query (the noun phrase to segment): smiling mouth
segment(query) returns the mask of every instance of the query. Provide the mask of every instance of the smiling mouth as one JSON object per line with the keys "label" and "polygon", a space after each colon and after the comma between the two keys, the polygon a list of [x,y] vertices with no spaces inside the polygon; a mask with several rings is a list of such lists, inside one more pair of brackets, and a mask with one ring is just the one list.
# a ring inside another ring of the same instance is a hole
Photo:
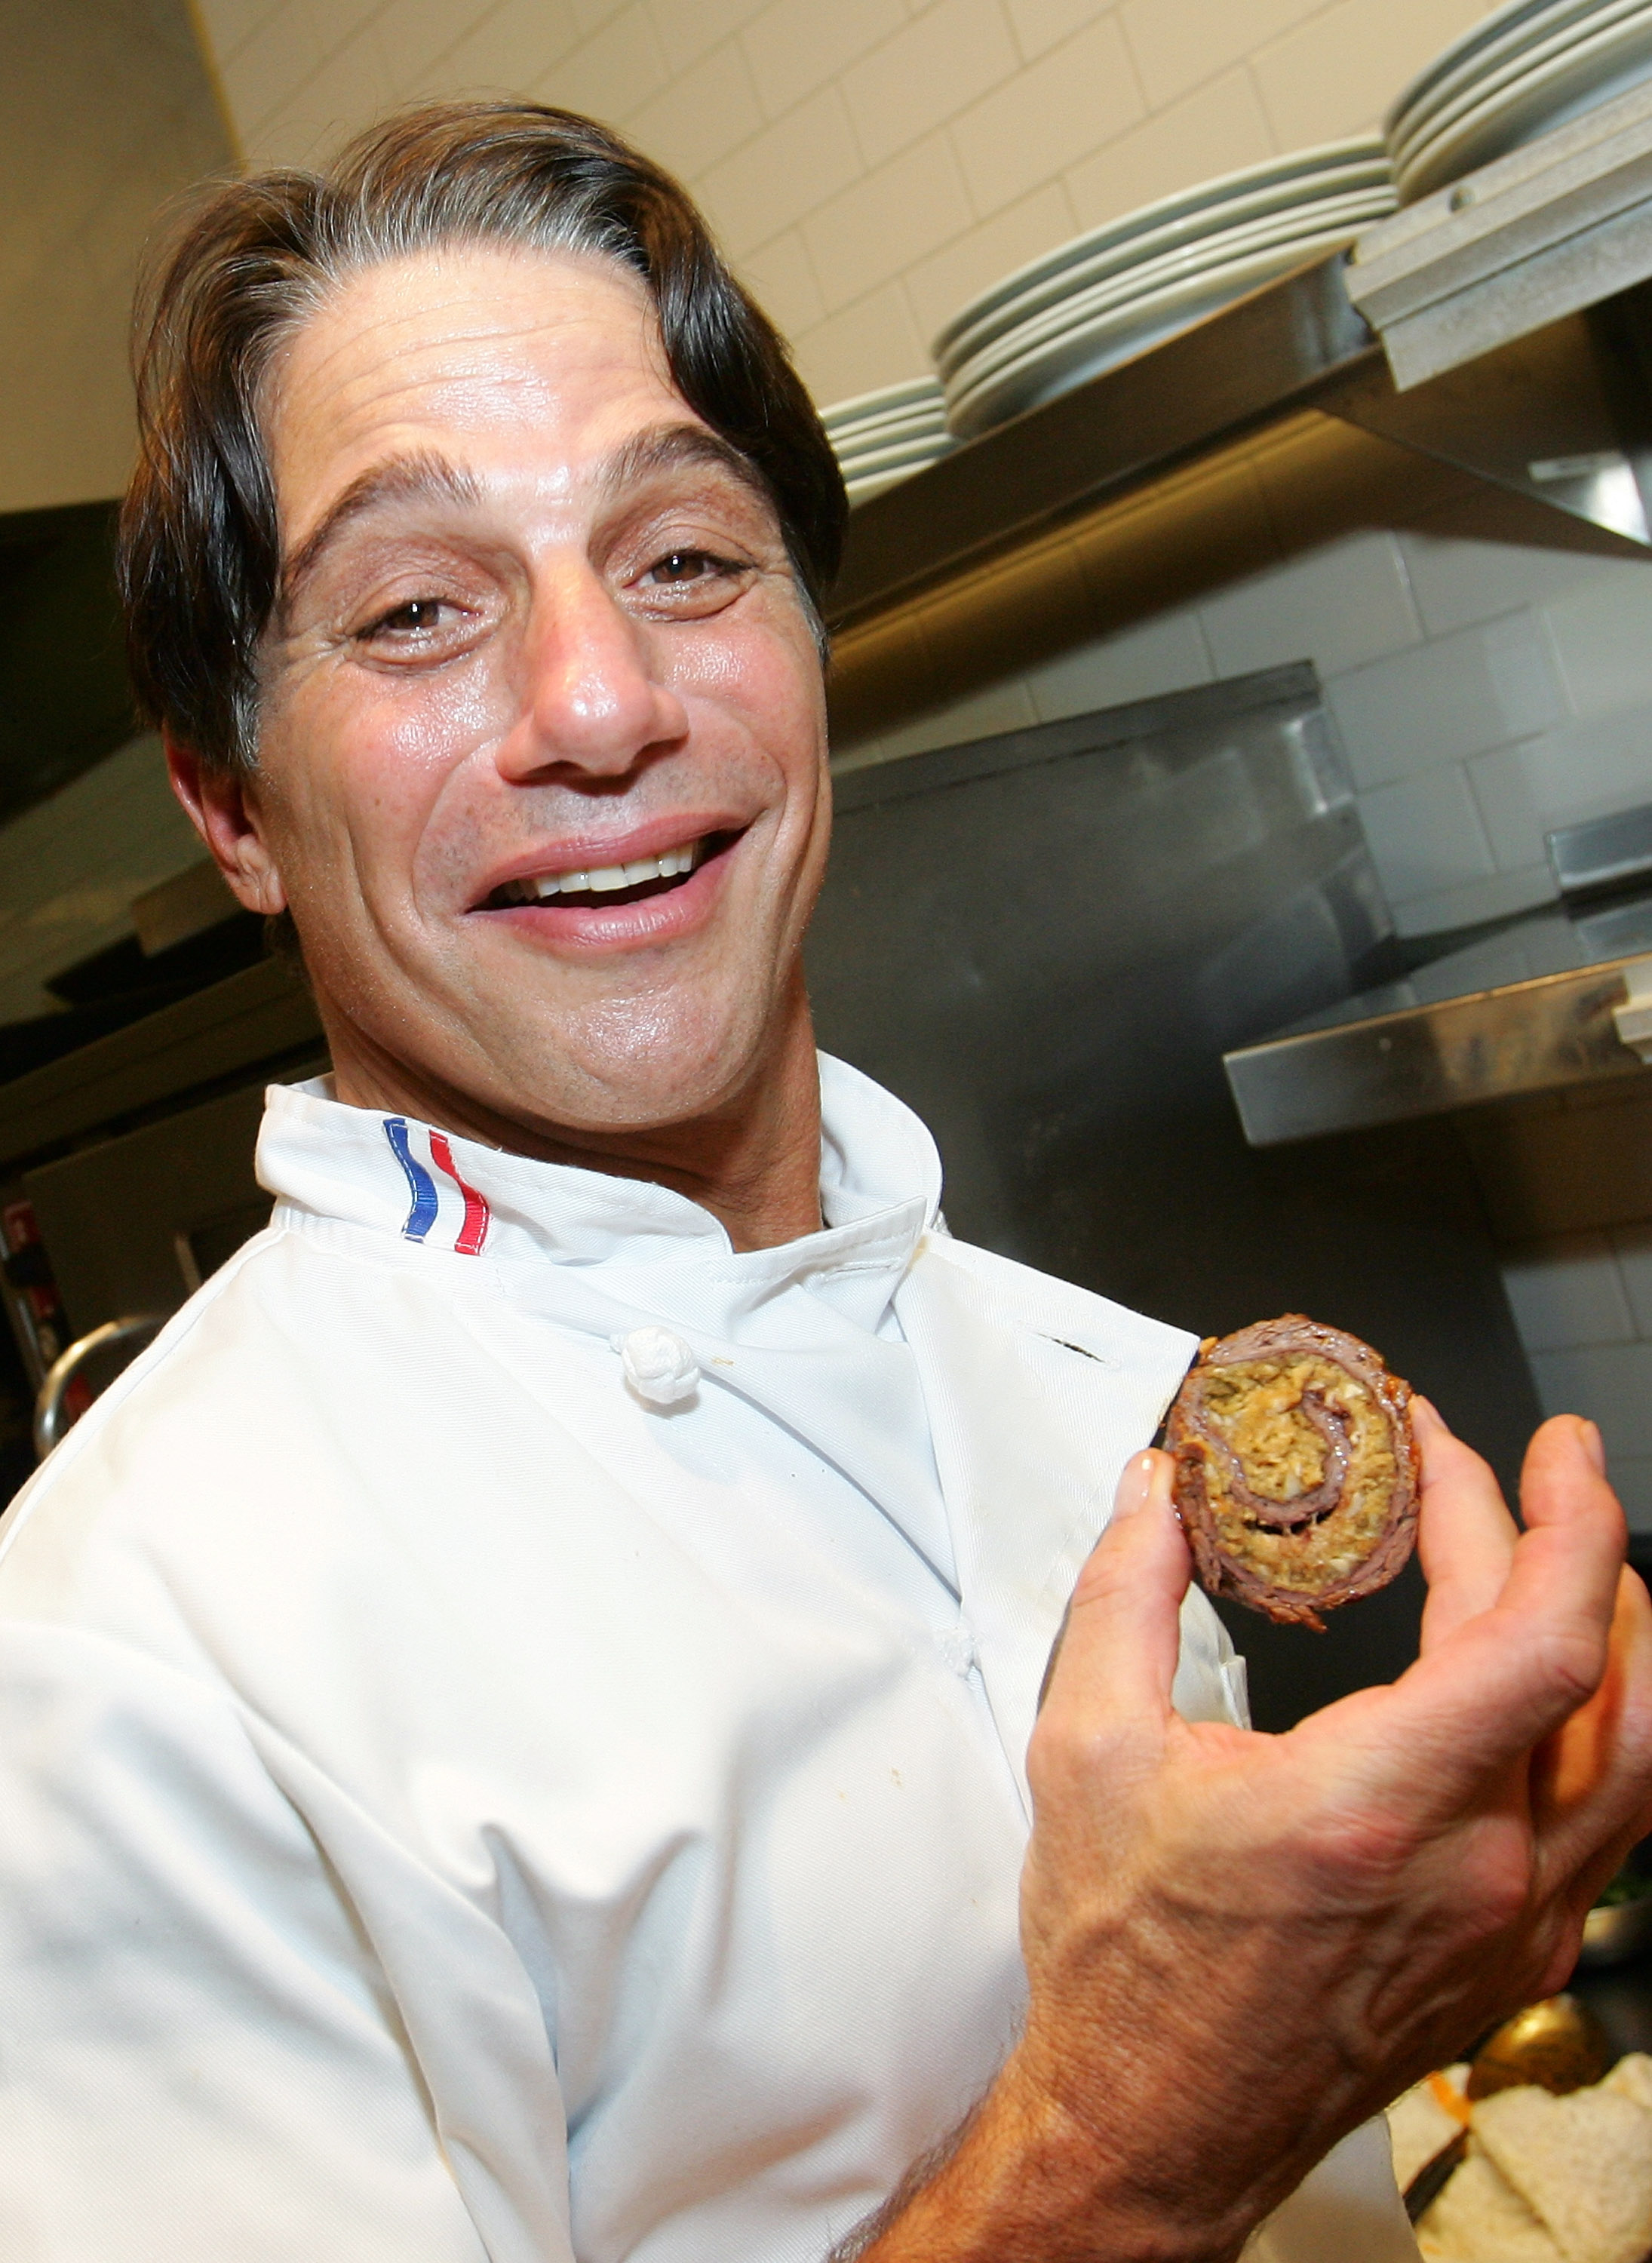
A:
{"label": "smiling mouth", "polygon": [[728,848],[738,836],[735,832],[713,833],[657,855],[599,867],[577,868],[525,876],[503,884],[487,897],[478,909],[495,910],[553,903],[560,907],[613,908],[645,900],[679,889],[699,867]]}

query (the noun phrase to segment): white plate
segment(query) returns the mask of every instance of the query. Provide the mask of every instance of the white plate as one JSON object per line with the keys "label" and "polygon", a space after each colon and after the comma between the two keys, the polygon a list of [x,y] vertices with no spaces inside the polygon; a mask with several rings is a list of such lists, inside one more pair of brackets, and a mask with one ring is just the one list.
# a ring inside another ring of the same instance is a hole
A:
{"label": "white plate", "polygon": [[1409,149],[1399,172],[1400,197],[1408,204],[1591,110],[1652,76],[1652,4],[1644,4],[1631,16],[1614,22],[1458,115]]}
{"label": "white plate", "polygon": [[989,341],[948,373],[948,416],[956,430],[955,402],[994,372],[1119,307],[1156,297],[1163,291],[1257,255],[1277,255],[1275,272],[1292,264],[1296,245],[1305,241],[1348,240],[1393,210],[1393,192],[1384,189],[1278,214],[1265,221],[1225,232],[1108,279]]}
{"label": "white plate", "polygon": [[1501,95],[1545,74],[1552,65],[1576,56],[1580,50],[1590,55],[1599,52],[1594,42],[1610,42],[1610,34],[1646,13],[1646,0],[1592,0],[1585,20],[1568,20],[1553,30],[1550,35],[1465,78],[1453,82],[1423,113],[1399,120],[1389,138],[1396,171],[1413,163],[1419,151],[1468,113]]}
{"label": "white plate", "polygon": [[949,422],[959,438],[970,439],[1134,357],[1284,273],[1345,243],[1351,239],[1344,229],[1229,263],[1182,281],[1143,300],[1132,301],[1048,342],[968,388],[949,396]]}
{"label": "white plate", "polygon": [[1494,10],[1446,47],[1397,95],[1383,123],[1391,142],[1397,133],[1407,133],[1440,102],[1514,55],[1547,40],[1557,28],[1598,11],[1603,0],[1504,0],[1504,4]]}
{"label": "white plate", "polygon": [[1193,251],[1240,230],[1285,215],[1297,215],[1351,195],[1383,199],[1371,207],[1377,218],[1394,206],[1390,170],[1386,162],[1338,169],[1315,177],[1310,184],[1281,182],[1248,197],[1236,198],[1095,251],[1012,299],[1002,299],[988,314],[966,324],[959,316],[932,349],[943,381],[986,345],[1044,310],[1067,302],[1110,278],[1143,268],[1174,253]]}
{"label": "white plate", "polygon": [[924,460],[953,445],[951,433],[944,429],[940,433],[892,446],[872,450],[849,457],[838,452],[838,464],[847,482],[898,465]]}
{"label": "white plate", "polygon": [[950,452],[950,442],[947,447],[936,450],[934,454],[905,466],[844,483],[851,508],[911,476]]}
{"label": "white plate", "polygon": [[839,452],[944,430],[944,402],[938,388],[934,401],[920,408],[846,427],[834,428],[828,436]]}
{"label": "white plate", "polygon": [[1414,137],[1444,107],[1528,58],[1556,39],[1576,37],[1578,22],[1596,16],[1614,0],[1517,0],[1517,4],[1496,10],[1445,50],[1395,99],[1384,120],[1384,130],[1390,148]]}
{"label": "white plate", "polygon": [[1137,239],[1163,232],[1208,234],[1217,228],[1297,202],[1318,192],[1322,175],[1327,193],[1343,186],[1342,175],[1352,172],[1346,186],[1359,186],[1367,172],[1374,182],[1388,177],[1387,148],[1378,137],[1368,135],[1310,148],[1221,177],[1139,209],[1076,238],[1016,270],[966,305],[944,327],[933,344],[937,360],[954,358],[965,334],[987,325],[1000,310],[1014,305],[1025,312],[1072,288],[1071,271],[1122,250]]}
{"label": "white plate", "polygon": [[940,389],[935,377],[928,375],[874,389],[862,395],[848,397],[819,411],[821,421],[829,431],[840,426],[932,401]]}

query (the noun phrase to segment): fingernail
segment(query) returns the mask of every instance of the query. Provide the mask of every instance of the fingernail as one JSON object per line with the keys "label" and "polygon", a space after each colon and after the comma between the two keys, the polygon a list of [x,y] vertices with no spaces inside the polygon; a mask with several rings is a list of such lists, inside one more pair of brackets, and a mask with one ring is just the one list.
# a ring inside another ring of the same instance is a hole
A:
{"label": "fingernail", "polygon": [[1113,1517],[1114,1522],[1134,1515],[1146,1506],[1152,1493],[1156,1463],[1152,1454],[1144,1452],[1134,1457],[1127,1464],[1119,1481],[1114,1500]]}
{"label": "fingernail", "polygon": [[1604,1478],[1606,1474],[1606,1458],[1601,1433],[1597,1424],[1592,1420],[1582,1419],[1579,1425],[1580,1437],[1583,1449],[1597,1473]]}

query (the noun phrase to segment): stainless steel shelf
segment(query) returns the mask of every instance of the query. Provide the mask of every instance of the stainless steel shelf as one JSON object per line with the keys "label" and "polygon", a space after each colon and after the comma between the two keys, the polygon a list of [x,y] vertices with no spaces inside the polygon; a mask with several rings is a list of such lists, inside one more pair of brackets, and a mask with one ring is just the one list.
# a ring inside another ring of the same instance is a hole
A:
{"label": "stainless steel shelf", "polygon": [[1288,274],[1126,363],[963,446],[852,512],[844,560],[827,611],[835,628],[864,622],[980,563],[1308,405],[1646,546],[1646,495],[1652,487],[1652,308],[1647,284],[1543,328],[1444,375],[1398,393],[1376,337],[1347,294],[1347,260],[1339,253]]}
{"label": "stainless steel shelf", "polygon": [[1652,954],[1652,898],[1590,913],[1540,913],[1386,985],[1224,1056],[1225,1069],[1249,1141],[1257,1146],[1427,1116],[1487,1102],[1580,1084],[1652,1074],[1619,1032],[1614,1016],[1629,994],[1629,972]]}

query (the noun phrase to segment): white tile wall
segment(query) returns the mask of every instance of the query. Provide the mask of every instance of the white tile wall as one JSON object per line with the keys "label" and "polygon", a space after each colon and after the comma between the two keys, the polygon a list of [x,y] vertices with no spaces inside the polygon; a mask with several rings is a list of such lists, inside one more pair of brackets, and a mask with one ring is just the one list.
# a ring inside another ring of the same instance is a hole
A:
{"label": "white tile wall", "polygon": [[[957,305],[1004,270],[1131,206],[1286,148],[1373,123],[1404,79],[1491,0],[199,0],[199,12],[245,154],[255,161],[305,162],[391,103],[421,94],[504,89],[595,110],[681,170],[754,280],[774,271],[777,240],[801,227],[813,288],[790,271],[782,307],[805,374],[822,401],[917,372],[935,330]],[[926,155],[902,171],[893,162],[923,147]]]}

